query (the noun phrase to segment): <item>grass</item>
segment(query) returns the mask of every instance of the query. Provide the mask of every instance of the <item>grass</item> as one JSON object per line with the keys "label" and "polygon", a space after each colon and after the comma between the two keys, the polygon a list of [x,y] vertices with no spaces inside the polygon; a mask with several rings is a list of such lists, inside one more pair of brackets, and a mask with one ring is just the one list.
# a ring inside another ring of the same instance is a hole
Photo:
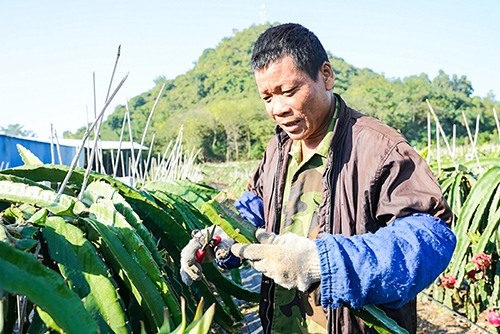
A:
{"label": "grass", "polygon": [[200,165],[200,170],[203,176],[203,181],[208,184],[220,190],[228,191],[228,197],[236,199],[240,197],[244,192],[248,183],[256,168],[258,167],[259,161],[255,160],[254,161],[236,162],[231,162],[216,164],[204,164]]}

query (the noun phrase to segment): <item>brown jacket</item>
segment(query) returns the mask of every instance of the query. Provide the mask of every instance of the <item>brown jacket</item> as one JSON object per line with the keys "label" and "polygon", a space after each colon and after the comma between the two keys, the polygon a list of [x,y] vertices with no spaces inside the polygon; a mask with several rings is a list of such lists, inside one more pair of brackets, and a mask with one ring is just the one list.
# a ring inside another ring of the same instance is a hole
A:
{"label": "brown jacket", "polygon": [[[379,121],[349,108],[340,97],[336,94],[340,107],[338,117],[330,144],[329,156],[322,178],[323,188],[322,201],[318,208],[319,239],[323,233],[342,234],[347,237],[375,231],[398,218],[407,216],[414,212],[427,212],[449,223],[451,219],[451,211],[444,199],[438,183],[423,159],[417,154],[400,133]],[[248,189],[263,199],[266,229],[275,233],[279,231],[281,208],[290,148],[292,140],[277,126],[276,134],[272,139],[257,170],[250,181]],[[368,328],[345,307],[327,310],[329,333],[371,333],[375,331]],[[270,278],[262,277],[260,315],[265,334],[270,332],[270,320],[273,314],[272,303],[274,284]],[[416,302],[413,300],[398,309],[381,308],[391,317],[411,333],[416,333]]]}

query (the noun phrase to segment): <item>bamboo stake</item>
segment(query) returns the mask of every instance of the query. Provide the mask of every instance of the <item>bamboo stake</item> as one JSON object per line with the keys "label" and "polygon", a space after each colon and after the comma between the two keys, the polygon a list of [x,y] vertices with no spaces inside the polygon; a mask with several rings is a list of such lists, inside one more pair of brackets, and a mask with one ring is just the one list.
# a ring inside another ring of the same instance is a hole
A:
{"label": "bamboo stake", "polygon": [[22,305],[21,307],[23,296],[18,295],[16,296],[16,300],[18,319],[18,324],[19,332],[22,333],[24,325],[24,319],[23,321],[24,315],[22,311]]}
{"label": "bamboo stake", "polygon": [[182,162],[183,152],[182,140],[183,136],[183,126],[181,126],[181,131],[179,136],[180,138],[177,154],[175,158],[175,162],[172,175],[172,180],[177,180],[179,179],[180,171],[180,166]]}
{"label": "bamboo stake", "polygon": [[3,168],[5,161],[2,161],[2,162],[0,166],[0,170],[3,170]]}
{"label": "bamboo stake", "polygon": [[61,154],[59,141],[58,140],[57,132],[55,128],[54,129],[54,136],[56,140],[57,154],[58,152],[59,164],[62,165],[63,165]]}
{"label": "bamboo stake", "polygon": [[156,180],[156,176],[159,169],[159,164],[161,161],[161,152],[158,152],[157,154],[157,158],[155,160],[155,178],[154,176],[153,180]]}
{"label": "bamboo stake", "polygon": [[[102,140],[100,134],[100,130],[99,132],[97,137],[98,143],[94,144],[99,145],[98,158],[101,166],[101,173],[106,174],[107,174],[103,161],[103,157]],[[108,99],[114,77],[115,72],[120,55],[120,53],[121,45],[119,45],[112,73],[110,79],[107,92],[106,94],[105,103]],[[99,129],[100,129],[101,123],[102,125],[103,118],[101,118],[99,126],[98,130]]]}
{"label": "bamboo stake", "polygon": [[170,141],[167,147],[167,148],[164,153],[160,163],[159,162],[159,167],[155,176],[155,180],[159,180],[158,179],[160,172],[161,169],[165,161],[165,158],[168,151],[172,143],[172,141]]}
{"label": "bamboo stake", "polygon": [[[97,149],[98,151],[96,156],[96,171],[103,174],[107,174],[103,162],[103,156],[102,143],[100,135],[100,131],[104,117],[101,117],[94,137],[95,139],[93,151]],[[107,101],[111,87],[114,76],[115,71],[120,54],[120,46],[119,46],[116,60],[115,61],[114,66],[110,80],[106,97],[105,102]],[[96,101],[95,78],[95,71],[93,74],[94,99],[94,110],[96,110]],[[100,163],[100,168],[98,167]]]}
{"label": "bamboo stake", "polygon": [[477,147],[477,143],[479,132],[480,115],[477,115],[476,124],[475,134],[474,139],[474,146]]}
{"label": "bamboo stake", "polygon": [[121,151],[121,157],[120,155],[121,159],[122,175],[122,177],[125,177],[125,170],[126,172],[125,167],[124,160],[123,151]]}
{"label": "bamboo stake", "polygon": [[[179,144],[179,136],[177,136],[176,141],[173,147],[171,152],[170,152],[169,156],[165,165],[166,167],[162,173],[161,180],[167,180],[172,166],[173,158],[174,158],[177,147]],[[181,128],[182,130],[182,126],[181,124]]]}
{"label": "bamboo stake", "polygon": [[[103,174],[107,175],[107,172],[104,163],[104,157],[102,147],[102,141],[99,140],[99,143],[101,147],[98,150],[98,154],[100,166],[100,172]],[[99,139],[100,137],[100,130],[99,132]],[[102,119],[101,120],[102,122]]]}
{"label": "bamboo stake", "polygon": [[193,155],[195,147],[194,149],[194,146],[189,156],[188,155],[187,163],[186,160],[183,169],[182,177],[183,179],[188,178],[190,178],[191,174],[192,166],[194,165],[194,161],[197,155],[201,152],[201,148],[197,150],[198,151],[194,154]]}
{"label": "bamboo stake", "polygon": [[[97,128],[94,133],[94,144],[91,153],[91,157],[93,161],[95,157],[96,169],[96,171],[102,173],[102,169],[101,171],[99,167],[100,161],[99,162],[98,142],[99,136],[101,128],[102,122],[103,117],[100,117],[97,121],[98,123]],[[90,166],[90,170],[92,168],[92,164],[89,164],[88,167]],[[82,187],[81,191],[83,192],[84,191],[84,187]],[[86,183],[84,180],[85,185],[86,187]],[[102,162],[101,165],[102,167]]]}
{"label": "bamboo stake", "polygon": [[[127,98],[126,103],[126,111],[128,123],[130,140],[131,146],[131,160],[132,164],[131,166],[129,161],[129,176],[133,176],[132,177],[133,182],[135,182],[135,172],[134,168],[135,164],[135,153],[134,146],[132,129],[131,124],[129,106],[129,102]],[[133,185],[134,184],[130,185],[133,186]]]}
{"label": "bamboo stake", "polygon": [[[91,152],[91,158],[90,162],[87,166],[87,167],[82,185],[78,199],[79,197],[80,201],[83,197],[83,193],[86,187],[88,180],[89,175],[93,165],[94,159],[96,153],[97,143],[97,138],[98,134],[100,131],[100,123],[99,123],[95,133],[96,134],[94,138],[94,146]],[[98,167],[95,168],[98,169]]]}
{"label": "bamboo stake", "polygon": [[[87,141],[86,144],[87,146],[86,147],[87,151],[86,149],[87,157],[87,164],[88,164],[90,157],[90,150],[89,141]],[[86,106],[86,115],[87,121],[86,126],[87,124],[87,131],[89,126],[88,110],[88,106]]]}
{"label": "bamboo stake", "polygon": [[436,136],[437,152],[438,170],[438,175],[441,175],[441,166],[440,149],[440,137],[438,127],[439,129],[439,124],[437,120],[436,123]]}
{"label": "bamboo stake", "polygon": [[21,317],[22,321],[20,324],[18,333],[22,333],[24,332],[23,329],[26,322],[25,320],[26,318],[27,309],[28,303],[28,299],[24,296],[18,296],[20,295],[16,296],[21,299],[22,306],[21,313]]}
{"label": "bamboo stake", "polygon": [[[115,165],[118,166],[118,160],[120,155],[122,142],[123,140],[124,131],[127,118],[125,113],[124,115],[122,127],[122,129],[121,131],[119,144],[117,156]],[[117,177],[116,176],[116,170],[118,169],[115,169],[113,174],[113,178]]]}
{"label": "bamboo stake", "polygon": [[107,101],[109,94],[111,90],[112,83],[114,76],[117,65],[120,55],[121,45],[118,46],[117,54],[114,65],[112,73],[108,87],[108,91],[107,92],[105,101]]}
{"label": "bamboo stake", "polygon": [[[494,116],[496,124],[498,134],[499,138],[500,141],[500,125],[499,120],[497,115],[496,110],[497,109],[493,108]],[[499,148],[498,148],[496,153],[495,156],[498,156],[498,154],[500,150],[500,145]]]}
{"label": "bamboo stake", "polygon": [[[98,158],[100,165],[100,173],[105,174],[107,174],[104,164],[104,159],[103,155],[102,142],[100,134],[100,132],[99,130],[97,142],[99,146],[98,149],[97,154],[98,152]],[[103,117],[100,121],[101,124],[103,120]],[[99,129],[100,131],[100,128]]]}
{"label": "bamboo stake", "polygon": [[[79,147],[78,151],[74,157],[72,163],[68,172],[65,178],[62,183],[58,193],[58,197],[63,192],[66,185],[70,177],[76,166],[79,157],[87,139],[94,128],[99,118],[96,118],[92,125],[86,132],[83,137],[81,145]],[[114,97],[123,84],[127,78],[129,74],[127,73],[121,81],[109,99],[104,106],[99,116],[101,118]],[[83,188],[81,193],[83,197]]]}
{"label": "bamboo stake", "polygon": [[174,157],[174,161],[172,171],[171,169],[171,173],[170,180],[175,180],[179,179],[179,167],[182,160],[183,151],[182,144],[182,134],[181,136],[180,145],[178,146],[177,151]]}
{"label": "bamboo stake", "polygon": [[143,181],[142,183],[144,184],[149,175],[148,174],[148,169],[152,152],[152,150],[154,143],[155,138],[155,134],[154,133],[152,139],[148,154],[148,156],[144,171]]}
{"label": "bamboo stake", "polygon": [[[23,329],[25,324],[25,321],[26,317],[25,316],[27,312],[28,300],[25,296],[21,296],[19,295],[17,296],[18,308],[18,333],[24,333]],[[35,251],[33,255],[37,258],[41,248],[41,243],[38,243],[36,247]]]}
{"label": "bamboo stake", "polygon": [[181,163],[182,166],[180,172],[180,179],[185,179],[187,176],[189,168],[190,161],[192,156],[193,156],[195,147],[193,147],[191,151],[192,152],[186,152],[186,154],[184,154],[184,161],[182,162]]}
{"label": "bamboo stake", "polygon": [[51,152],[51,164],[55,164],[54,150],[53,137],[53,125],[51,122],[51,146],[50,144]]}
{"label": "bamboo stake", "polygon": [[[193,170],[196,157],[198,156],[202,149],[200,147],[194,156],[193,155],[190,163],[190,168],[191,172],[193,172],[197,171],[195,169]],[[190,173],[190,176],[194,176],[192,175],[194,174]]]}
{"label": "bamboo stake", "polygon": [[139,164],[138,173],[138,177],[139,181],[143,179],[142,161],[142,159],[141,159]]}
{"label": "bamboo stake", "polygon": [[142,151],[142,147],[143,147],[148,128],[152,118],[155,109],[163,91],[165,86],[165,82],[162,86],[155,102],[148,118],[142,138],[139,150],[138,157],[137,162],[136,160],[136,165],[138,164],[142,157],[141,155]]}
{"label": "bamboo stake", "polygon": [[[116,174],[116,172],[117,167],[115,165],[114,154],[114,150],[112,149],[110,150],[112,166],[113,173],[114,177],[113,175],[114,178]],[[118,162],[118,154],[117,156],[117,164]]]}
{"label": "bamboo stake", "polygon": [[473,140],[468,123],[468,121],[464,112],[463,110],[462,113],[462,114],[466,128],[468,134],[472,147],[473,153],[475,157],[480,170],[482,171],[483,169],[480,163],[478,155],[476,150],[474,138]]}
{"label": "bamboo stake", "polygon": [[176,180],[179,179],[179,172],[180,166],[182,162],[183,154],[184,149],[182,143],[182,137],[181,135],[180,144],[178,147],[177,153],[175,157],[175,162],[172,175],[172,180]]}
{"label": "bamboo stake", "polygon": [[[447,139],[444,131],[440,124],[439,120],[430,103],[428,99],[426,99],[426,101],[436,122],[436,126],[437,138],[439,137],[439,132],[440,132],[444,140],[453,163],[456,170],[458,170],[458,165],[456,162],[455,158],[453,157],[451,149]],[[439,145],[438,148],[439,150]]]}
{"label": "bamboo stake", "polygon": [[99,121],[99,122],[94,138],[94,146],[93,151],[94,149],[98,152],[95,154],[96,162],[96,171],[103,174],[106,174],[106,171],[104,167],[103,159],[102,142],[100,139],[100,132],[102,124],[103,118],[105,117],[102,117]]}
{"label": "bamboo stake", "polygon": [[452,148],[453,156],[456,160],[457,155],[456,154],[456,124],[453,124],[453,141],[452,146],[453,144]]}
{"label": "bamboo stake", "polygon": [[[95,72],[93,72],[93,95],[94,101],[93,99],[94,105],[94,118],[97,119],[97,115],[96,98],[96,93],[95,76]],[[96,171],[99,172],[99,164],[98,157],[93,155],[91,155],[93,158],[93,160],[95,156],[95,161]],[[98,145],[97,144],[97,137],[95,132],[94,134],[94,146]]]}
{"label": "bamboo stake", "polygon": [[431,122],[430,113],[427,114],[427,119],[428,145],[427,162],[428,165],[430,165],[431,147]]}
{"label": "bamboo stake", "polygon": [[[167,180],[167,181],[171,179],[171,174],[172,174],[175,167],[175,162],[176,156],[180,146],[182,146],[182,141],[183,125],[181,125],[178,136],[177,135],[176,141],[167,161],[167,167],[164,172],[162,176],[162,180]],[[182,151],[182,147],[180,150]]]}
{"label": "bamboo stake", "polygon": [[497,113],[495,108],[493,108],[494,116],[495,120],[498,133],[499,138],[500,140],[500,125]]}

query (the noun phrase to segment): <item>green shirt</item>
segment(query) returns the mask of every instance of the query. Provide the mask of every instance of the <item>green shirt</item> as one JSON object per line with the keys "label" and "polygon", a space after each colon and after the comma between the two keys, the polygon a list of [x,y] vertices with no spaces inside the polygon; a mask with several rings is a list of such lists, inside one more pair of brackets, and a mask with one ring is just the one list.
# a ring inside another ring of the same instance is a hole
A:
{"label": "green shirt", "polygon": [[322,199],[322,187],[321,180],[328,156],[329,152],[330,141],[333,135],[333,131],[339,108],[339,104],[336,100],[336,110],[325,136],[313,153],[301,161],[301,141],[294,141],[289,153],[290,157],[287,169],[283,201],[280,233],[291,232],[301,236],[308,237],[314,239],[317,233],[317,215],[318,207]]}
{"label": "green shirt", "polygon": [[[282,221],[280,233],[292,232],[298,235],[315,239],[318,231],[317,216],[318,207],[321,202],[322,187],[321,180],[329,152],[330,141],[333,135],[333,131],[339,108],[339,104],[336,99],[336,109],[325,136],[312,154],[301,161],[301,141],[294,141],[289,153],[290,157],[287,170],[283,201]],[[271,334],[286,333],[326,333],[326,317],[321,306],[315,305],[314,298],[315,293],[301,292],[295,289],[288,290],[276,284],[274,294],[274,312]]]}

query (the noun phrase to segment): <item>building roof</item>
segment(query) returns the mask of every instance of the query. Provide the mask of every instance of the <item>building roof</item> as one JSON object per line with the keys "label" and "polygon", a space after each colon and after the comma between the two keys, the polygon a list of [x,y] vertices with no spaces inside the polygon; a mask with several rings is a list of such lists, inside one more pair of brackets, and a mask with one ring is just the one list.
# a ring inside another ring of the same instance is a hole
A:
{"label": "building roof", "polygon": [[[119,141],[100,141],[100,147],[104,150],[118,150],[120,143]],[[81,139],[59,139],[60,145],[64,145],[68,146],[79,147],[81,143]],[[130,150],[132,146],[130,141],[122,141],[121,146],[121,150]],[[134,150],[139,150],[141,144],[134,142],[133,144]],[[88,140],[88,143],[85,145],[92,148],[94,144],[94,140]],[[142,146],[142,151],[150,149],[146,146]],[[50,138],[49,141],[50,143]]]}
{"label": "building roof", "polygon": [[[64,146],[75,147],[79,147],[81,143],[82,139],[73,139],[59,138],[58,140],[60,145]],[[118,150],[120,142],[118,141],[101,141],[100,147],[104,150]],[[0,136],[19,138],[24,140],[37,142],[48,143],[52,143],[50,138],[20,137],[16,136],[11,136],[0,134]],[[130,141],[123,141],[121,145],[121,149],[126,150],[131,150],[131,145]],[[94,144],[94,140],[88,140],[85,146],[92,148]],[[134,150],[139,150],[141,144],[134,142]],[[150,149],[146,146],[142,146],[143,151]],[[56,139],[53,140],[54,145],[56,145]]]}

